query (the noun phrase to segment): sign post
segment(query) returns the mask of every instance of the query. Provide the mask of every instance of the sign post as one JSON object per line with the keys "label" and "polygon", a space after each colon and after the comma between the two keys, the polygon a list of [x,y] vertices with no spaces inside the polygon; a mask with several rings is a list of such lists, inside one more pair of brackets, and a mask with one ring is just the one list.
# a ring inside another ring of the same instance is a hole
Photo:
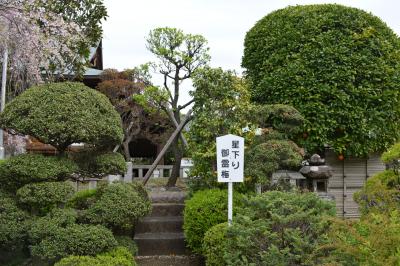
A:
{"label": "sign post", "polygon": [[244,156],[244,138],[234,135],[229,134],[224,136],[218,137],[216,138],[217,156],[217,162],[218,182],[224,182],[228,183],[228,224],[231,225],[232,224],[233,202],[233,182],[243,182]]}

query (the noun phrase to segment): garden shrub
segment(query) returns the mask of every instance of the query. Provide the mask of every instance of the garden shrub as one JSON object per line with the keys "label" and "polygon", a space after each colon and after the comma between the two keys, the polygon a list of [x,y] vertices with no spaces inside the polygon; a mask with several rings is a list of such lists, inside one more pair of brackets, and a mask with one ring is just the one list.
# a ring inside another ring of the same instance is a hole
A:
{"label": "garden shrub", "polygon": [[99,92],[88,87],[81,83],[73,82],[61,82],[57,83],[49,83],[36,86],[30,88],[18,96],[12,101],[8,103],[0,116],[0,124],[3,129],[12,129],[21,134],[33,136],[44,143],[53,145],[62,153],[71,143],[84,143],[99,146],[107,145],[112,146],[121,142],[123,137],[120,117],[106,96]]}
{"label": "garden shrub", "polygon": [[306,118],[302,128],[304,140],[301,144],[311,152],[321,150],[327,144],[337,152],[349,156],[360,156],[385,149],[400,137],[400,124],[399,92],[400,84],[400,41],[397,35],[379,18],[359,9],[332,4],[292,6],[272,12],[260,20],[247,32],[244,43],[244,52],[242,64],[251,83],[252,100],[261,104],[274,104],[279,103],[291,105],[298,110]]}
{"label": "garden shrub", "polygon": [[213,226],[206,232],[204,236],[203,249],[203,254],[206,259],[206,266],[221,266],[226,265],[225,261],[223,256],[226,250],[227,235],[227,231],[228,223],[222,223]]}
{"label": "garden shrub", "polygon": [[[212,189],[210,190],[205,190],[196,192],[191,199],[186,200],[184,212],[184,223],[183,227],[186,239],[187,246],[191,248],[194,253],[201,254],[203,253],[203,239],[205,234],[211,227],[227,220],[227,190]],[[236,210],[240,204],[242,196],[238,193],[234,193],[234,210]]]}
{"label": "garden shrub", "polygon": [[380,265],[384,266],[389,265],[400,265],[400,214],[399,209],[386,213],[371,213],[367,215],[363,215],[360,221],[356,221],[335,219],[328,234],[330,242],[320,247],[320,262],[327,263],[324,265],[358,265],[373,266]]}
{"label": "garden shrub", "polygon": [[65,228],[69,226],[74,225],[77,219],[78,215],[75,209],[62,209],[54,208],[45,216],[38,218],[34,221],[28,230],[29,242],[34,245],[38,244],[41,240],[53,235],[61,228]]}
{"label": "garden shrub", "polygon": [[296,170],[301,166],[302,156],[302,151],[294,142],[287,140],[268,140],[257,145],[251,146],[246,152],[245,175],[250,177],[258,183],[267,184],[269,183],[273,173],[278,169]]}
{"label": "garden shrub", "polygon": [[71,256],[64,258],[55,264],[55,266],[89,266],[87,265],[94,266],[136,266],[136,264],[133,257],[127,249],[122,247],[118,247],[108,252],[99,254],[95,257],[87,256]]}
{"label": "garden shrub", "polygon": [[140,185],[132,183],[128,183],[116,182],[118,183],[107,184],[99,187],[97,192],[95,201],[83,214],[83,221],[93,224],[100,224],[117,231],[121,230],[124,231],[128,231],[132,230],[137,219],[149,213],[151,209],[150,200],[142,194],[143,188],[139,189]]}
{"label": "garden shrub", "polygon": [[95,158],[95,165],[97,172],[103,174],[101,175],[114,174],[114,175],[118,174],[122,175],[126,173],[127,168],[125,160],[123,155],[119,153],[107,153],[99,155]]}
{"label": "garden shrub", "polygon": [[24,245],[26,237],[26,232],[29,225],[30,218],[27,213],[17,207],[16,201],[5,193],[0,193],[0,251],[14,251],[21,248]]}
{"label": "garden shrub", "polygon": [[45,156],[38,154],[23,154],[9,158],[0,164],[0,179],[3,188],[5,188],[11,191],[15,191],[19,188],[26,184],[33,182],[56,181],[65,180],[78,169],[77,165],[72,161],[63,157]]}
{"label": "garden shrub", "polygon": [[86,209],[92,204],[94,203],[97,191],[97,189],[86,189],[77,192],[68,200],[67,205],[69,207],[74,208],[79,210]]}
{"label": "garden shrub", "polygon": [[313,257],[313,253],[317,246],[325,241],[329,223],[322,218],[325,216],[334,216],[335,212],[334,203],[323,200],[313,193],[293,193],[274,191],[270,191],[257,196],[251,197],[244,201],[243,206],[238,208],[237,214],[233,222],[232,226],[228,228],[226,252],[224,258],[227,265],[308,265]]}
{"label": "garden shrub", "polygon": [[136,256],[138,252],[138,248],[136,244],[133,239],[129,236],[115,236],[115,238],[117,242],[119,247],[123,247],[129,251],[132,256]]}
{"label": "garden shrub", "polygon": [[73,224],[64,228],[60,227],[58,228],[46,237],[42,239],[36,244],[31,246],[31,255],[45,261],[54,262],[64,257],[71,255],[95,255],[99,253],[107,251],[117,246],[117,243],[111,231],[100,225],[83,225]]}
{"label": "garden shrub", "polygon": [[68,200],[75,192],[74,187],[68,182],[42,182],[38,183],[34,183],[28,184],[17,190],[17,196],[19,203],[23,205],[27,209],[34,213],[46,214],[50,209],[55,207],[59,207],[68,201]]}
{"label": "garden shrub", "polygon": [[385,170],[385,171],[378,173],[368,179],[360,191],[356,192],[354,195],[354,199],[359,205],[360,212],[363,214],[366,214],[370,212],[389,212],[392,210],[400,209],[400,184],[399,175],[392,170]]}
{"label": "garden shrub", "polygon": [[103,177],[110,174],[117,175],[122,175],[126,173],[126,163],[124,158],[122,154],[110,152],[106,152],[99,150],[89,148],[76,153],[71,155],[73,159],[79,166],[79,174],[84,177]]}

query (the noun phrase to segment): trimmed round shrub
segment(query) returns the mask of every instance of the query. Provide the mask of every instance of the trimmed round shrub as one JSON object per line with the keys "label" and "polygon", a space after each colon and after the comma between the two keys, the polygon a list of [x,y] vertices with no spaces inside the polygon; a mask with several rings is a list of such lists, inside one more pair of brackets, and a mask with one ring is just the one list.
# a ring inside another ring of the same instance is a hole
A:
{"label": "trimmed round shrub", "polygon": [[81,210],[86,209],[92,204],[95,202],[96,197],[97,189],[87,189],[76,192],[68,201],[67,204],[68,208],[69,207]]}
{"label": "trimmed round shrub", "polygon": [[128,236],[115,236],[115,238],[117,242],[119,247],[123,247],[129,251],[132,256],[136,256],[138,252],[138,248],[136,244],[132,238]]}
{"label": "trimmed round shrub", "polygon": [[33,182],[55,181],[66,180],[71,175],[78,170],[77,165],[72,161],[66,158],[62,157],[45,156],[38,154],[22,154],[17,156],[11,157],[0,164],[0,180],[2,187],[14,192],[19,188],[26,184]]}
{"label": "trimmed round shrub", "polygon": [[99,254],[95,257],[87,256],[71,256],[64,258],[55,264],[55,266],[89,266],[87,265],[94,266],[136,266],[136,264],[133,257],[127,249],[122,247],[118,247],[106,253]]}
{"label": "trimmed round shrub", "polygon": [[31,255],[45,261],[54,262],[64,257],[71,255],[91,255],[93,256],[99,253],[107,251],[117,246],[117,243],[111,231],[100,225],[83,225],[73,224],[63,228],[60,227],[43,239],[37,244],[31,246]]}
{"label": "trimmed round shrub", "polygon": [[[213,226],[223,222],[227,221],[227,190],[211,189],[196,192],[191,199],[189,199],[185,202],[184,217],[184,225],[183,225],[187,246],[190,247],[193,252],[199,254],[203,254],[203,239],[206,232]],[[240,204],[242,196],[238,193],[234,193],[233,206],[234,204],[234,212]]]}
{"label": "trimmed round shrub", "polygon": [[119,153],[105,153],[107,154],[102,154],[97,156],[94,163],[96,168],[96,171],[102,175],[113,174],[115,175],[118,174],[122,175],[126,173],[127,169],[126,162],[123,155]]}
{"label": "trimmed round shrub", "polygon": [[106,96],[99,92],[88,87],[81,83],[73,82],[62,82],[58,83],[51,83],[35,86],[27,90],[6,105],[5,109],[0,116],[0,124],[2,128],[12,129],[20,133],[33,136],[44,143],[52,145],[62,152],[72,143],[84,143],[103,146],[106,145],[112,146],[121,142],[123,137],[120,117]]}
{"label": "trimmed round shrub", "polygon": [[385,150],[399,138],[400,132],[400,41],[397,35],[379,18],[359,9],[332,4],[318,5],[292,6],[272,12],[260,20],[247,32],[244,43],[244,53],[242,65],[246,70],[247,76],[251,81],[252,101],[263,104],[287,104],[296,108],[306,119],[302,127],[305,147],[311,152],[315,150],[323,150],[326,143],[337,152],[349,156],[359,156],[380,150]]}
{"label": "trimmed round shrub", "polygon": [[0,192],[0,250],[9,251],[13,251],[21,248],[24,244],[26,237],[26,233],[29,223],[29,217],[27,213],[17,207],[15,200]]}
{"label": "trimmed round shrub", "polygon": [[392,170],[386,170],[368,178],[362,189],[354,194],[354,200],[359,204],[361,213],[364,214],[371,212],[389,213],[391,211],[400,209],[400,192],[399,188],[400,184],[400,179],[399,175]]}
{"label": "trimmed round shrub", "polygon": [[34,183],[28,184],[17,190],[17,196],[18,200],[25,208],[30,210],[35,213],[38,212],[41,214],[47,213],[50,210],[55,207],[60,206],[67,202],[70,197],[76,192],[72,185],[68,182],[42,182],[40,183]]}
{"label": "trimmed round shrub", "polygon": [[274,172],[279,169],[292,169],[296,170],[300,168],[302,159],[302,150],[293,142],[289,140],[268,140],[265,142],[249,148],[246,152],[246,176],[252,177],[256,182],[265,184],[269,182]]}
{"label": "trimmed round shrub", "polygon": [[61,228],[65,228],[69,226],[74,225],[76,221],[78,216],[77,212],[73,209],[60,209],[56,208],[51,210],[47,215],[39,218],[34,221],[28,230],[29,242],[33,245],[40,243],[40,241],[54,235]]}
{"label": "trimmed round shrub", "polygon": [[206,266],[222,266],[226,264],[223,258],[226,249],[227,235],[226,237],[228,225],[227,223],[222,223],[216,225],[212,227],[205,233],[203,245],[204,255],[206,259]]}
{"label": "trimmed round shrub", "polygon": [[95,201],[83,214],[83,221],[93,224],[101,224],[114,230],[131,231],[134,226],[137,219],[149,213],[151,209],[151,204],[147,197],[143,197],[142,190],[136,189],[140,186],[136,184],[117,182],[118,183],[107,184],[98,188]]}
{"label": "trimmed round shrub", "polygon": [[237,209],[237,214],[234,221],[227,231],[227,243],[225,255],[223,257],[227,265],[313,265],[319,263],[312,263],[314,253],[320,245],[326,243],[327,239],[326,235],[329,229],[329,223],[324,217],[333,218],[336,214],[334,203],[321,199],[314,193],[304,193],[290,192],[270,191],[259,195],[251,197],[243,201],[243,205]]}
{"label": "trimmed round shrub", "polygon": [[127,169],[125,160],[122,154],[112,152],[106,153],[91,149],[88,149],[72,154],[73,160],[78,164],[80,168],[79,174],[85,177],[103,177],[110,174],[115,175],[121,175],[125,174]]}

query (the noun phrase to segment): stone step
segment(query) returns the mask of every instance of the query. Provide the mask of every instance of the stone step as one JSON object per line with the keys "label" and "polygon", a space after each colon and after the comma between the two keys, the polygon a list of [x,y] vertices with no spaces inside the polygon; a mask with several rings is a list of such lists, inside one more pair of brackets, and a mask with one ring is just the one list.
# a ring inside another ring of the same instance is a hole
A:
{"label": "stone step", "polygon": [[182,255],[188,253],[185,246],[184,235],[181,231],[181,233],[140,233],[135,235],[134,239],[137,244],[139,249],[138,254],[139,256],[152,255]]}
{"label": "stone step", "polygon": [[153,203],[184,203],[185,197],[186,199],[186,194],[185,192],[177,191],[178,192],[172,191],[167,191],[163,192],[150,192],[150,198]]}
{"label": "stone step", "polygon": [[182,232],[183,220],[183,216],[163,216],[159,217],[149,216],[141,219],[139,221],[135,227],[136,234],[145,233],[155,233]]}
{"label": "stone step", "polygon": [[155,255],[156,256],[139,256],[135,257],[135,261],[137,262],[138,266],[201,266],[205,265],[203,260],[201,257],[193,255],[163,255],[159,256]]}
{"label": "stone step", "polygon": [[183,210],[185,205],[182,203],[153,203],[152,206],[152,211],[150,215],[151,216],[155,217],[158,216],[180,216],[183,214]]}

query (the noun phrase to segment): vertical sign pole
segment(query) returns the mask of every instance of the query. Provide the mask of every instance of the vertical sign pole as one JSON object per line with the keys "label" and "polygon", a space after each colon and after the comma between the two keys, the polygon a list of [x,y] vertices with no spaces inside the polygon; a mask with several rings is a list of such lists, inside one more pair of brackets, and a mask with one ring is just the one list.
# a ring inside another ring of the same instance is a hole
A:
{"label": "vertical sign pole", "polygon": [[228,182],[228,225],[230,226],[232,224],[233,208],[233,182]]}
{"label": "vertical sign pole", "polygon": [[[4,110],[5,106],[6,89],[7,73],[8,56],[8,52],[7,45],[4,50],[3,57],[2,71],[1,90],[1,103],[0,108],[1,112]],[[0,159],[4,159],[5,157],[4,138],[4,133],[2,129],[0,129]]]}

